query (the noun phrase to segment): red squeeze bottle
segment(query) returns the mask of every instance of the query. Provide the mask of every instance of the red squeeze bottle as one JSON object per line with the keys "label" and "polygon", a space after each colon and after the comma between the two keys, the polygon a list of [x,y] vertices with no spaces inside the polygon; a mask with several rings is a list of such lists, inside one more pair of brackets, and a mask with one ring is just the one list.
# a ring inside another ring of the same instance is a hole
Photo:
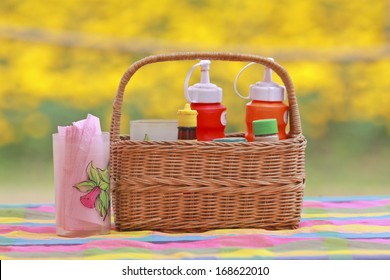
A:
{"label": "red squeeze bottle", "polygon": [[[184,91],[187,101],[191,103],[191,109],[198,111],[197,122],[197,141],[210,141],[217,138],[221,138],[225,137],[226,117],[226,107],[221,104],[222,100],[222,89],[214,84],[210,83],[209,72],[211,62],[208,60],[202,60],[193,66],[187,75],[184,87]],[[201,66],[201,77],[200,82],[192,86],[188,87],[189,80],[194,70],[197,66]]]}
{"label": "red squeeze bottle", "polygon": [[287,139],[286,128],[288,120],[288,106],[283,102],[285,98],[285,88],[272,81],[272,70],[265,66],[264,76],[264,80],[255,84],[250,86],[250,90],[249,97],[242,97],[237,90],[236,85],[237,80],[243,70],[255,63],[250,63],[241,70],[237,76],[234,85],[236,92],[240,97],[253,100],[246,104],[246,121],[247,131],[245,136],[250,143],[254,140],[253,128],[252,124],[254,120],[269,119],[276,119],[278,127],[278,135],[280,140]]}

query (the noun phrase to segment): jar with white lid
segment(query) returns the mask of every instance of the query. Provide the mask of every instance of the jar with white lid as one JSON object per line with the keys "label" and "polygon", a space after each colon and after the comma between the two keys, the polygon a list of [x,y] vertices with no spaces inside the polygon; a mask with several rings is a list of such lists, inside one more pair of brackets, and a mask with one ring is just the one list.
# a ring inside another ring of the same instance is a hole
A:
{"label": "jar with white lid", "polygon": [[275,119],[263,119],[261,120],[256,120],[252,122],[254,135],[254,141],[257,142],[272,142],[279,141],[278,131],[277,120]]}

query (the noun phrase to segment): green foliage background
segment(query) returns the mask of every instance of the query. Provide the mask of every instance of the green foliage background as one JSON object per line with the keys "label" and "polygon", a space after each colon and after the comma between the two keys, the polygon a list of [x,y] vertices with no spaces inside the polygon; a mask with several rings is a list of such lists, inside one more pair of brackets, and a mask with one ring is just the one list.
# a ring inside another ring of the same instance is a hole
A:
{"label": "green foliage background", "polygon": [[[252,1],[248,0],[163,0],[123,1],[71,0],[67,1],[1,0],[0,8],[0,202],[53,201],[53,182],[51,136],[59,125],[66,125],[86,117],[88,112],[100,117],[104,131],[109,129],[112,103],[121,75],[132,62],[151,54],[184,51],[225,51],[251,53],[274,58],[288,70],[295,84],[302,120],[304,135],[309,139],[306,164],[308,177],[306,195],[356,195],[389,194],[390,78],[390,53],[389,36],[390,32],[389,1],[341,0]],[[185,76],[194,61],[149,65],[134,76],[128,87],[122,112],[121,132],[128,133],[129,119],[152,118],[175,118],[177,109],[185,103],[182,89]],[[228,131],[244,131],[245,101],[238,98],[233,92],[233,80],[245,63],[212,62],[211,80],[224,89],[224,103],[228,108]],[[262,67],[251,67],[240,79],[239,90],[247,93],[250,84],[262,79]],[[191,83],[195,83],[198,77],[195,73]]]}

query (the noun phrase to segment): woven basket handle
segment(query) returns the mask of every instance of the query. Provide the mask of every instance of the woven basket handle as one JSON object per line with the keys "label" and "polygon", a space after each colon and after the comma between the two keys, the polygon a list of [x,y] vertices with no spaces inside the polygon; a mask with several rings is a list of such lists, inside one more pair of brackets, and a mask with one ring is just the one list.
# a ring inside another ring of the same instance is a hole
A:
{"label": "woven basket handle", "polygon": [[301,123],[297,101],[292,81],[287,71],[279,64],[264,57],[254,55],[218,52],[192,52],[190,53],[178,53],[155,55],[146,57],[132,64],[125,72],[121,79],[113,105],[113,112],[110,133],[110,141],[119,140],[120,132],[120,126],[121,110],[125,89],[131,77],[134,75],[137,70],[146,65],[159,62],[185,60],[215,60],[232,61],[253,62],[261,64],[273,70],[282,80],[286,88],[289,104],[290,126],[290,130],[289,137],[296,137],[302,134]]}

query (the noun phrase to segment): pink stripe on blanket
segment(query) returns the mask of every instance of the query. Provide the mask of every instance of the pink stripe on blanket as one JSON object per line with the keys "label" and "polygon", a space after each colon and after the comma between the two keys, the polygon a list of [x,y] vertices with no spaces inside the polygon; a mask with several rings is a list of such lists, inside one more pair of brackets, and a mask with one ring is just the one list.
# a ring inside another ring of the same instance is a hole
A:
{"label": "pink stripe on blanket", "polygon": [[313,201],[308,200],[303,202],[303,207],[306,208],[321,208],[332,209],[343,208],[347,209],[360,208],[370,208],[384,206],[388,206],[390,203],[390,199],[385,199],[381,200],[363,200],[339,202]]}

